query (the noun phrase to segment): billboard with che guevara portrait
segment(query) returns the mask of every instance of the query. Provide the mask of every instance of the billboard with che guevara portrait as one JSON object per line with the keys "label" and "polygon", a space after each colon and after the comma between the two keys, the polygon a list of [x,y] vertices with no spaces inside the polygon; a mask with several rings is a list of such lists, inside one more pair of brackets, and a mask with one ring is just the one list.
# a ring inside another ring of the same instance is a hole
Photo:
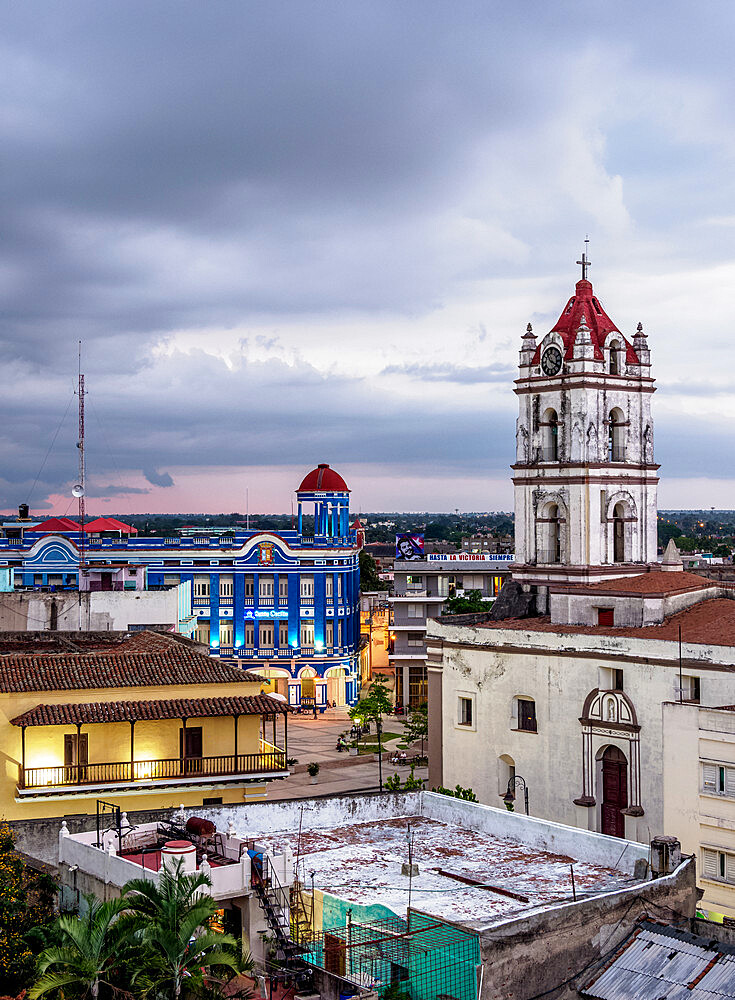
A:
{"label": "billboard with che guevara portrait", "polygon": [[425,558],[424,553],[424,534],[402,533],[396,535],[396,549],[395,556],[396,560],[409,561],[422,560]]}

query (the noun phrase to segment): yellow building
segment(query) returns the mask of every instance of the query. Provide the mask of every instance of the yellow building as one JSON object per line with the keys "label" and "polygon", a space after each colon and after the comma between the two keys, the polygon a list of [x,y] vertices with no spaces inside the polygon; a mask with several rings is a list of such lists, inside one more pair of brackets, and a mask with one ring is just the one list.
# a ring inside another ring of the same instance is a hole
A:
{"label": "yellow building", "polygon": [[707,707],[691,701],[664,703],[663,710],[664,833],[676,834],[684,852],[694,854],[697,860],[698,884],[704,892],[698,908],[712,921],[735,920],[735,706]]}
{"label": "yellow building", "polygon": [[[268,781],[287,776],[287,705],[261,693],[261,678],[207,656],[179,636],[149,632],[130,633],[12,634],[0,641],[0,818],[13,821],[95,811],[97,800],[111,795],[128,811],[183,805],[218,804],[265,798]],[[282,717],[283,749],[276,746],[277,717]]]}

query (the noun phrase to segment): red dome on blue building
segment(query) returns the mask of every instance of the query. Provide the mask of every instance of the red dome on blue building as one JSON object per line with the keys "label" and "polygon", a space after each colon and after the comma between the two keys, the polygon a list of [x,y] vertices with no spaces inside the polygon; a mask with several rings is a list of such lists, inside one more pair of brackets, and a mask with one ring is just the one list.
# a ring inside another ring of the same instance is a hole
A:
{"label": "red dome on blue building", "polygon": [[326,463],[321,463],[306,475],[298,488],[297,493],[318,491],[331,492],[349,492],[349,488],[342,477]]}

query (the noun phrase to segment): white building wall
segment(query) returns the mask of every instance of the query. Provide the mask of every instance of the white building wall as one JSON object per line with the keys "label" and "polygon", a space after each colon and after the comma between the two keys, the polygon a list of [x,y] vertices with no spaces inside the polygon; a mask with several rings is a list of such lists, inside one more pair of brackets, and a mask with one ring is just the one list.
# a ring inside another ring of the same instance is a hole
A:
{"label": "white building wall", "polygon": [[[630,637],[557,634],[518,629],[475,629],[430,622],[428,646],[432,654],[431,636],[442,638],[443,756],[443,785],[472,787],[481,802],[497,806],[507,786],[507,756],[528,785],[531,815],[594,830],[601,830],[601,767],[595,759],[607,745],[617,746],[628,759],[629,799],[631,803],[633,752],[627,732],[601,726],[591,735],[593,768],[591,793],[597,801],[593,807],[574,805],[583,792],[583,728],[580,720],[587,697],[593,690],[612,688],[611,668],[624,670],[624,694],[632,702],[640,729],[640,802],[645,814],[626,818],[626,837],[646,842],[657,833],[679,834],[676,829],[664,829],[662,703],[678,699],[678,644]],[[687,668],[685,672],[701,679],[701,702],[713,705],[734,701],[732,674],[712,668],[712,660],[732,664],[734,649],[684,646],[684,659],[712,657],[703,669]],[[513,701],[519,696],[535,700],[538,733],[518,731]],[[458,725],[459,696],[473,698],[473,726]],[[524,808],[519,796],[515,808]],[[460,644],[469,638],[475,645]]]}

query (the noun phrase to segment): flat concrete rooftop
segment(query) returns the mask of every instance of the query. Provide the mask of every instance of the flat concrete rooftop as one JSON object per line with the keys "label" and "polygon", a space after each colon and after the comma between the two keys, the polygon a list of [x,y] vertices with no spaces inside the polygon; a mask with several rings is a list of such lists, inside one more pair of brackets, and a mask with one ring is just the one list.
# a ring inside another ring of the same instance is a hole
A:
{"label": "flat concrete rooftop", "polygon": [[[302,831],[300,842],[300,874],[308,888],[312,871],[316,888],[361,906],[380,904],[403,916],[408,904],[409,878],[402,874],[402,865],[408,861],[407,835],[410,827],[413,838],[412,858],[420,873],[412,879],[411,907],[435,916],[461,922],[484,920],[572,898],[571,868],[573,864],[577,897],[624,888],[635,883],[633,877],[618,870],[527,847],[518,841],[480,833],[464,827],[419,816],[409,816],[376,822],[352,823],[325,829]],[[288,843],[295,855],[299,847],[299,832],[285,831],[258,838],[258,846],[281,851]]]}
{"label": "flat concrete rooftop", "polygon": [[233,821],[239,835],[254,839],[258,847],[279,854],[288,846],[298,860],[298,876],[309,890],[313,871],[315,888],[356,906],[381,906],[404,917],[408,906],[409,879],[401,870],[408,859],[407,831],[413,834],[412,860],[420,868],[411,885],[411,908],[478,929],[511,917],[572,902],[572,866],[577,899],[629,889],[639,882],[633,874],[636,861],[647,857],[647,846],[433,793],[423,792],[406,795],[376,795],[254,804],[234,809],[223,806],[201,812],[221,827]]}

